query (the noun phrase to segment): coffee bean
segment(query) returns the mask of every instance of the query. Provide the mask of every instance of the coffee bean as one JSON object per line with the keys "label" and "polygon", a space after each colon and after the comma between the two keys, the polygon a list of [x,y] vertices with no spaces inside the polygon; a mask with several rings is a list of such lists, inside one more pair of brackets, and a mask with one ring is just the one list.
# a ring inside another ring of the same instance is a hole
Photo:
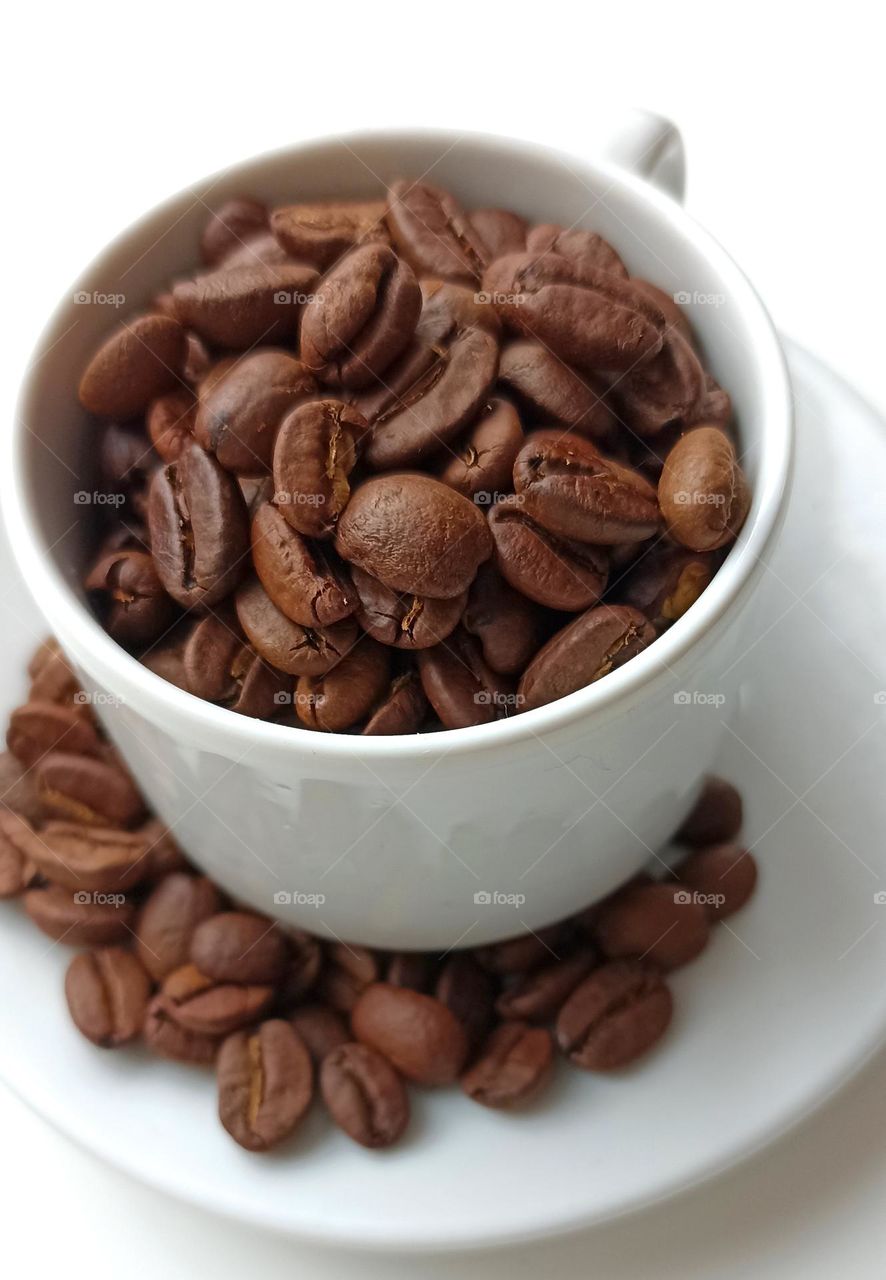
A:
{"label": "coffee bean", "polygon": [[154,674],[186,692],[190,692],[184,668],[184,643],[185,633],[181,630],[167,635],[158,642],[154,642],[138,659],[140,663]]}
{"label": "coffee bean", "polygon": [[263,1023],[252,1033],[236,1032],[224,1041],[218,1054],[217,1067],[220,1118],[226,1130],[242,1146],[251,1151],[267,1151],[292,1134],[309,1107],[313,1091],[313,1069],[307,1049],[295,1030],[286,1021],[274,1019]]}
{"label": "coffee bean", "polygon": [[620,601],[640,610],[660,632],[681,617],[695,602],[710,583],[718,566],[718,557],[713,553],[698,553],[674,546],[661,546],[643,557],[617,588]]}
{"label": "coffee bean", "polygon": [[320,1088],[327,1109],[341,1129],[362,1146],[374,1149],[390,1146],[402,1135],[409,1122],[409,1104],[407,1092],[398,1074],[382,1055],[362,1044],[348,1043],[334,1049],[324,1058],[320,1071]]}
{"label": "coffee bean", "polygon": [[464,1063],[468,1047],[466,1034],[460,1022],[445,1005],[433,997],[405,988],[376,983],[366,988],[353,1008],[351,1019],[356,1038],[381,1054],[404,1076],[423,1085],[445,1085],[456,1079]]}
{"label": "coffee bean", "polygon": [[528,224],[524,219],[512,211],[496,208],[481,208],[469,213],[469,221],[474,231],[478,235],[486,250],[486,260],[491,261],[506,254],[523,250],[526,246]]}
{"label": "coffee bean", "polygon": [[350,496],[349,476],[356,462],[358,446],[366,430],[366,421],[355,408],[335,400],[320,400],[307,403],[294,410],[284,419],[277,436],[273,454],[274,500],[288,523],[307,537],[321,538],[330,536]]}
{"label": "coffee bean", "polygon": [[280,707],[282,699],[290,700],[290,683],[285,676],[264,662],[243,637],[236,616],[225,608],[198,621],[191,632],[184,650],[184,668],[187,690],[195,695],[244,715],[269,719]]}
{"label": "coffee bean", "polygon": [[451,955],[444,963],[438,976],[434,991],[435,997],[452,1012],[464,1029],[471,1049],[475,1048],[485,1036],[491,1023],[498,986],[496,978],[486,969],[482,968],[468,952],[459,952]]}
{"label": "coffee bean", "polygon": [[388,241],[388,233],[384,223],[385,205],[383,201],[331,201],[277,208],[271,215],[271,227],[276,238],[293,257],[325,269],[353,247],[365,241]]}
{"label": "coffee bean", "polygon": [[267,594],[256,577],[246,581],[236,592],[235,603],[238,619],[252,644],[261,656],[276,669],[292,675],[321,675],[332,669],[355,645],[359,633],[355,622],[350,617],[329,626],[309,628],[295,623],[279,610]]}
{"label": "coffee bean", "polygon": [[491,1108],[507,1108],[525,1104],[535,1099],[548,1082],[553,1070],[553,1043],[550,1033],[544,1028],[530,1026],[522,1021],[504,1022],[494,1030],[481,1049],[478,1058],[461,1078],[461,1086],[464,1093],[473,1100]]}
{"label": "coffee bean", "polygon": [[166,976],[160,991],[169,1014],[182,1028],[203,1035],[216,1036],[228,1034],[255,1021],[265,1013],[273,1000],[273,986],[257,984],[245,985],[215,981],[204,975],[192,964],[186,964]]}
{"label": "coffee bean", "polygon": [[83,1035],[99,1047],[114,1048],[136,1038],[141,1033],[151,988],[149,977],[135,956],[121,947],[109,947],[76,955],[69,964],[65,979],[65,995],[72,1019]]}
{"label": "coffee bean", "polygon": [[79,387],[80,402],[89,411],[99,416],[126,418],[143,413],[153,399],[178,385],[186,353],[185,333],[176,319],[149,313],[121,323],[94,354],[83,375]]}
{"label": "coffee bean", "polygon": [[226,202],[210,216],[202,234],[200,244],[201,257],[206,264],[215,265],[226,258],[252,236],[266,228],[269,220],[268,210],[264,204],[249,197],[236,197]]}
{"label": "coffee bean", "polygon": [[238,267],[256,265],[276,266],[289,264],[294,261],[270,230],[253,234],[225,256],[224,267],[230,270]]}
{"label": "coffee bean", "polygon": [[295,706],[299,721],[308,728],[328,732],[342,732],[367,716],[390,685],[390,658],[388,649],[364,635],[342,658],[332,670],[316,676],[301,675],[296,683]]}
{"label": "coffee bean", "polygon": [[305,307],[300,328],[300,355],[305,364],[321,381],[356,388],[365,386],[378,376],[399,356],[413,336],[422,306],[421,292],[411,268],[384,243],[374,242],[357,247],[345,257],[324,277],[321,289]]}
{"label": "coffee bean", "polygon": [[557,924],[529,933],[525,933],[479,949],[474,952],[476,960],[485,968],[496,974],[507,975],[518,975],[526,973],[560,959],[568,934],[566,926]]}
{"label": "coffee bean", "polygon": [[148,408],[146,419],[147,432],[155,451],[164,463],[173,462],[178,458],[183,448],[192,439],[196,412],[196,400],[190,387],[178,387],[155,399]]}
{"label": "coffee bean", "polygon": [[283,930],[287,945],[287,957],[282,977],[277,980],[277,993],[280,1006],[286,1006],[301,1001],[316,987],[323,966],[324,958],[320,942],[317,938],[303,930],[278,926]]}
{"label": "coffee bean", "polygon": [[321,976],[319,988],[322,998],[334,1009],[342,1013],[350,1014],[361,994],[373,983],[377,982],[380,976],[380,967],[377,955],[368,948],[340,943],[331,945],[328,949],[326,966]]}
{"label": "coffee bean", "polygon": [[353,567],[352,577],[359,601],[356,617],[364,631],[382,644],[405,650],[428,648],[443,641],[454,630],[464,610],[467,598],[466,593],[444,600],[399,593],[389,588],[359,568]]}
{"label": "coffee bean", "polygon": [[676,968],[694,959],[707,945],[709,929],[704,911],[681,886],[668,882],[641,886],[616,895],[597,917],[593,927],[593,936],[602,953],[609,958],[640,957],[667,969]]}
{"label": "coffee bean", "polygon": [[244,476],[264,475],[269,468],[277,429],[288,412],[317,388],[308,367],[285,351],[272,348],[258,348],[224,367],[216,378],[211,378],[201,387],[199,404],[194,423],[194,435],[203,448],[213,455],[225,469]]}
{"label": "coffee bean", "polygon": [[626,279],[629,273],[616,250],[599,234],[576,227],[566,229],[555,224],[543,224],[534,227],[529,231],[526,242],[526,249],[537,255],[554,253],[566,259],[580,269],[598,270],[611,273]]}
{"label": "coffee bean", "polygon": [[733,446],[726,435],[716,427],[700,426],[686,433],[673,448],[666,459],[659,483],[658,496],[662,514],[672,538],[695,551],[711,551],[731,543],[742,528],[750,506],[750,494]]}
{"label": "coffee bean", "polygon": [[603,440],[609,436],[615,423],[615,418],[606,393],[605,383],[587,372],[581,373],[566,364],[541,344],[526,339],[507,344],[501,352],[499,377],[532,411],[546,421],[552,421],[588,437]]}
{"label": "coffee bean", "polygon": [[522,709],[527,710],[542,706],[587,686],[619,667],[642,651],[655,637],[654,628],[639,611],[625,606],[600,605],[580,615],[554,636],[539,652],[526,669],[518,687]]}
{"label": "coffee bean", "polygon": [[585,948],[562,960],[556,960],[522,976],[500,995],[496,1003],[496,1011],[502,1018],[535,1021],[545,1021],[555,1016],[561,1006],[575,988],[587,975],[594,966],[595,956],[591,950]]}
{"label": "coffee bean", "polygon": [[703,788],[695,805],[679,830],[675,838],[678,842],[694,846],[703,846],[731,841],[741,830],[743,819],[743,804],[741,795],[733,785],[720,777],[710,775],[705,778]]}
{"label": "coffee bean", "polygon": [[46,823],[38,834],[33,832],[22,847],[28,859],[48,880],[76,891],[124,893],[143,881],[151,870],[144,838],[137,833],[97,826],[83,826],[78,822],[53,821]]}
{"label": "coffee bean", "polygon": [[198,923],[193,931],[190,944],[190,961],[206,976],[220,982],[234,982],[244,984],[275,984],[283,975],[287,961],[287,948],[283,936],[267,918],[241,911],[232,911],[214,915]]}
{"label": "coffee bean", "polygon": [[216,1060],[222,1037],[194,1032],[180,1025],[172,1016],[163,994],[154,997],[149,1004],[143,1028],[143,1037],[148,1048],[159,1056],[173,1060],[199,1065],[210,1065]]}
{"label": "coffee bean", "polygon": [[447,192],[430,184],[400,180],[391,185],[385,222],[397,251],[421,274],[471,282],[481,276],[487,252],[484,244],[456,200]]}
{"label": "coffee bean", "polygon": [[554,534],[581,542],[611,545],[624,542],[643,541],[653,536],[659,528],[659,514],[655,490],[640,474],[604,457],[583,437],[567,434],[553,439],[551,433],[542,433],[529,438],[517,456],[514,465],[514,484],[526,514]]}
{"label": "coffee bean", "polygon": [[248,520],[244,501],[234,478],[193,441],[182,452],[178,460],[159,471],[152,482],[149,497],[149,516],[152,550],[158,574],[167,592],[184,607],[209,607],[219,602],[235,587],[246,571],[249,546]]}
{"label": "coffee bean", "polygon": [[390,686],[373,711],[361,732],[366,736],[409,734],[417,732],[425,718],[428,704],[418,677],[414,671],[408,671],[395,677]]}
{"label": "coffee bean", "polygon": [[142,799],[128,775],[115,765],[90,757],[53,750],[41,760],[35,770],[39,795],[48,812],[64,819],[93,826],[129,826],[143,814],[144,808]]}
{"label": "coffee bean", "polygon": [[28,665],[28,672],[31,682],[29,700],[42,702],[46,701],[62,704],[68,704],[72,702],[79,691],[79,680],[57,642],[51,638],[42,643],[35,652]]}
{"label": "coffee bean", "polygon": [[519,417],[513,405],[502,399],[492,399],[484,405],[466,435],[455,448],[455,455],[446,462],[440,474],[441,480],[470,499],[486,495],[487,502],[492,500],[491,495],[506,491],[511,487],[514,461],[523,443],[523,434]]}
{"label": "coffee bean", "polygon": [[256,507],[251,525],[252,554],[255,570],[265,590],[273,602],[287,617],[305,627],[320,627],[338,622],[351,615],[358,606],[358,594],[350,581],[347,569],[327,543],[310,541],[289,524],[279,508],[268,502],[261,502]]}
{"label": "coffee bean", "polygon": [[640,434],[654,434],[667,425],[677,422],[688,423],[692,420],[704,392],[704,372],[698,357],[690,344],[677,329],[671,329],[666,333],[662,350],[653,358],[635,370],[630,371],[618,382],[615,392],[622,416],[632,430]]}
{"label": "coffee bean", "polygon": [[11,811],[0,809],[0,899],[15,897],[24,892],[36,880],[37,868],[28,856],[34,834],[26,819]]}
{"label": "coffee bean", "polygon": [[572,994],[561,1010],[557,1020],[556,1035],[559,1046],[575,1065],[591,1071],[608,1071],[622,1068],[644,1054],[661,1038],[670,1022],[672,1014],[672,997],[660,974],[649,965],[630,960],[613,962],[595,970]]}
{"label": "coffee bean", "polygon": [[742,908],[753,894],[757,880],[757,866],[752,854],[735,843],[721,843],[699,849],[674,868],[678,880],[704,899],[704,908],[709,918],[716,920],[724,919]]}
{"label": "coffee bean", "polygon": [[95,895],[80,891],[73,892],[59,884],[30,889],[23,894],[23,905],[28,916],[51,939],[73,946],[104,946],[127,942],[131,936],[134,917],[134,907],[130,902],[116,900],[123,894]]}
{"label": "coffee bean", "polygon": [[542,637],[542,622],[540,612],[533,604],[506,582],[491,562],[481,565],[469,591],[468,602],[462,619],[465,630],[479,639],[485,661],[493,671],[507,675],[516,675],[523,670],[540,645]]}
{"label": "coffee bean", "polygon": [[452,729],[490,723],[520,709],[508,680],[487,666],[478,642],[459,629],[440,645],[420,651],[417,657],[419,674],[426,697],[446,728]]}
{"label": "coffee bean", "polygon": [[597,603],[606,587],[609,564],[606,549],[554,535],[527,512],[522,495],[510,495],[494,504],[489,513],[489,527],[495,544],[495,565],[502,576],[517,593],[540,605],[566,611],[576,611]]}
{"label": "coffee bean", "polygon": [[314,269],[301,263],[293,263],[273,265],[254,263],[229,269],[223,267],[176,284],[173,290],[174,307],[180,322],[211,344],[224,348],[245,349],[261,343],[284,342],[295,334],[302,304],[311,293],[318,278]]}
{"label": "coffee bean", "polygon": [[315,1065],[319,1065],[332,1051],[347,1043],[350,1038],[348,1028],[342,1016],[324,1005],[312,1004],[299,1007],[289,1017],[289,1021],[303,1041]]}
{"label": "coffee bean", "polygon": [[177,871],[166,876],[153,890],[141,908],[135,926],[135,951],[146,969],[155,980],[160,981],[170,973],[186,964],[189,958],[191,940],[197,925],[218,913],[221,904],[218,890],[208,878]]}
{"label": "coffee bean", "polygon": [[704,389],[701,399],[696,407],[691,425],[702,423],[718,427],[728,432],[733,416],[731,399],[727,391],[719,385],[710,373],[705,373]]}
{"label": "coffee bean", "polygon": [[685,312],[675,300],[673,293],[667,293],[651,282],[637,277],[632,277],[631,282],[635,290],[639,291],[649,299],[663,314],[667,322],[668,330],[675,330],[687,342],[691,344],[693,340],[692,330]]}
{"label": "coffee bean", "polygon": [[98,755],[102,745],[91,722],[72,706],[40,701],[30,701],[11,712],[7,734],[7,746],[20,762],[29,768],[37,764],[43,756],[56,749],[61,749],[72,754]]}
{"label": "coffee bean", "polygon": [[84,586],[89,593],[108,633],[122,645],[131,646],[144,645],[159,637],[169,628],[174,615],[174,603],[164,589],[151,553],[129,549],[101,555],[85,579]]}
{"label": "coffee bean", "polygon": [[23,818],[32,825],[39,825],[47,815],[37,789],[35,776],[32,769],[25,770],[20,762],[9,752],[0,753],[0,797],[2,801],[0,808],[0,814],[8,811]]}
{"label": "coffee bean", "polygon": [[170,873],[185,870],[187,865],[184,855],[168,828],[156,818],[152,818],[139,827],[133,834],[141,840],[145,846],[145,856],[149,867],[148,878],[153,881],[158,881]]}
{"label": "coffee bean", "polygon": [[385,973],[385,982],[391,985],[405,987],[419,991],[426,991],[430,985],[433,967],[430,956],[419,952],[399,952],[390,956]]}
{"label": "coffee bean", "polygon": [[[493,543],[483,516],[473,504],[447,486],[427,476],[415,474],[379,476],[364,482],[354,493],[337,527],[336,550],[346,559],[396,591],[447,599],[461,595],[469,586],[479,565],[490,556]],[[423,536],[417,540],[410,532],[421,527]]]}

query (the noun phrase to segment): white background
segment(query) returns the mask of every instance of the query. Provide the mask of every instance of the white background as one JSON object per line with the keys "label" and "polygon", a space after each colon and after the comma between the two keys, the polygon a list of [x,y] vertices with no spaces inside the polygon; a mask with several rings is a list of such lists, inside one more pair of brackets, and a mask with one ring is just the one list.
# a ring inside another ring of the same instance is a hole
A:
{"label": "white background", "polygon": [[[259,151],[315,135],[372,126],[424,124],[522,135],[578,152],[625,103],[645,106],[671,116],[684,132],[689,158],[688,208],[726,244],[754,281],[781,328],[825,358],[884,409],[883,44],[870,4],[645,3],[598,6],[562,3],[357,5],[340,0],[334,4],[28,6],[9,27],[3,97],[7,191],[3,204],[3,393],[11,397],[36,332],[75,274],[112,235],[148,207],[198,177]],[[804,1128],[734,1174],[663,1207],[581,1238],[502,1259],[490,1257],[431,1265],[319,1253],[227,1226],[129,1184],[71,1148],[0,1088],[0,1227],[5,1269],[16,1275],[15,1252],[40,1276],[182,1275],[343,1276],[632,1276],[882,1276],[886,1229],[886,1109],[882,1104],[886,1062],[880,1061]]]}

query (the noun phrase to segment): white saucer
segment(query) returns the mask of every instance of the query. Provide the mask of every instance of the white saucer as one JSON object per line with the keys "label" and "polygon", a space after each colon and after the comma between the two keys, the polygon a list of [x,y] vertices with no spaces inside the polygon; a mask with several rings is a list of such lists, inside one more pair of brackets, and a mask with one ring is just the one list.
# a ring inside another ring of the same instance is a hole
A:
{"label": "white saucer", "polygon": [[[253,1157],[233,1146],[216,1121],[213,1083],[209,1074],[129,1053],[95,1051],[70,1025],[62,996],[62,975],[70,953],[38,934],[15,905],[0,906],[0,970],[6,976],[0,1010],[0,1075],[29,1104],[77,1141],[138,1179],[205,1208],[304,1238],[366,1247],[447,1249],[520,1241],[612,1218],[710,1177],[773,1139],[824,1099],[876,1048],[886,1029],[886,793],[886,550],[882,515],[886,484],[886,438],[880,418],[812,356],[790,347],[798,414],[798,471],[786,531],[766,579],[767,622],[741,662],[745,691],[717,768],[746,792],[747,832],[763,867],[759,897],[719,930],[702,959],[673,979],[678,1014],[667,1042],[646,1062],[615,1080],[564,1070],[541,1109],[521,1117],[491,1114],[453,1093],[417,1096],[409,1141],[389,1153],[366,1153],[329,1128],[317,1109],[297,1140],[276,1157]],[[3,716],[21,695],[24,659],[44,630],[1,548],[3,670],[15,676],[3,693]],[[726,715],[713,698],[674,707],[678,715]],[[718,672],[712,671],[705,694],[716,694]]]}

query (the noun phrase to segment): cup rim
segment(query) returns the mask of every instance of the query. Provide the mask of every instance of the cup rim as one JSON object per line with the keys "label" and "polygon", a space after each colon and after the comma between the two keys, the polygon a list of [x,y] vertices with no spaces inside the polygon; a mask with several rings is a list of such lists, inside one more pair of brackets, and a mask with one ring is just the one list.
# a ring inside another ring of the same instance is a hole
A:
{"label": "cup rim", "polygon": [[668,195],[643,179],[604,160],[582,157],[538,142],[484,132],[415,129],[370,129],[313,138],[248,157],[191,184],[146,211],[110,241],[80,274],[88,277],[106,255],[119,250],[151,220],[174,208],[189,194],[220,182],[230,183],[243,169],[339,144],[356,148],[365,143],[401,146],[434,140],[447,147],[461,140],[493,148],[518,160],[528,157],[555,159],[593,172],[653,210],[654,214],[702,252],[755,332],[752,355],[767,411],[762,416],[761,451],[751,515],[710,585],[686,613],[635,658],[601,680],[541,707],[483,725],[424,734],[373,736],[322,732],[249,718],[191,695],[148,669],[108,635],[50,557],[25,488],[28,404],[41,382],[40,361],[57,339],[78,281],[62,298],[38,337],[23,380],[0,480],[7,531],[19,570],[48,620],[88,654],[111,688],[138,710],[148,702],[170,728],[244,753],[259,747],[338,760],[426,759],[429,755],[470,754],[513,746],[610,711],[652,683],[727,620],[778,528],[786,498],[793,452],[793,405],[786,362],[772,321],[752,283],[717,240]]}

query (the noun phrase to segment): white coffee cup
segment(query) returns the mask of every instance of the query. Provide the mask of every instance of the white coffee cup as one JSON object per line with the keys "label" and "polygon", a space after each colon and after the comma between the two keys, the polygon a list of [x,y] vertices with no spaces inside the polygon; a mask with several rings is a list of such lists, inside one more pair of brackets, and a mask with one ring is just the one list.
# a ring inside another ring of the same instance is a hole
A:
{"label": "white coffee cup", "polygon": [[[109,734],[151,803],[193,860],[239,900],[321,935],[387,948],[449,948],[488,942],[555,921],[607,892],[652,857],[686,813],[737,700],[737,660],[766,622],[755,610],[755,592],[783,515],[792,453],[791,393],[783,357],[771,322],[750,284],[722,248],[679,207],[683,166],[679,134],[665,121],[638,112],[612,132],[605,159],[588,159],[508,138],[405,130],[321,140],[260,157],[195,185],[130,227],[90,266],[59,307],[39,343],[2,468],[3,504],[17,562],[50,626],[81,675]],[[127,312],[139,309],[167,279],[191,270],[208,209],[241,192],[272,202],[377,195],[397,175],[424,177],[453,190],[467,206],[502,205],[537,221],[592,227],[614,243],[631,270],[679,297],[692,322],[709,368],[732,395],[753,504],[745,527],[709,589],[667,633],[625,667],[556,703],[490,725],[418,736],[382,738],[322,734],[252,720],[199,700],[150,673],[107,636],[87,608],[79,587],[92,509],[75,496],[92,488],[95,430],[77,404],[76,385],[88,355],[123,312],[77,299],[125,294]]]}

